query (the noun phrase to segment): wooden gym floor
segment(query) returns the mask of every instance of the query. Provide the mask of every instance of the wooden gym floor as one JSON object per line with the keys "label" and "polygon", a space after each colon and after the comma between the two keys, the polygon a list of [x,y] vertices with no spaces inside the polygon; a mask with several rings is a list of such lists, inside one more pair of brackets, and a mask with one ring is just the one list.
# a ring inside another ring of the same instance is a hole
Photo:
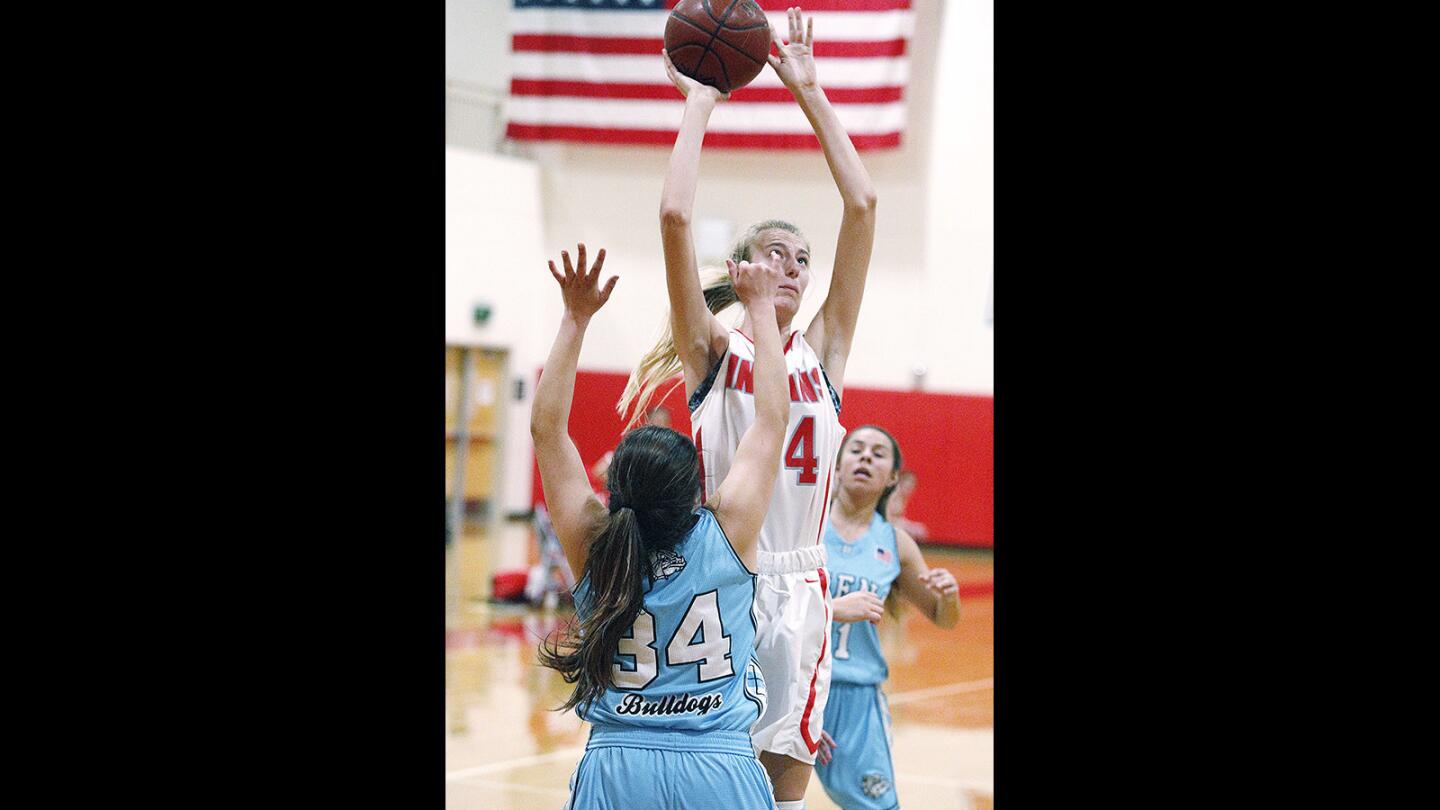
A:
{"label": "wooden gym floor", "polygon": [[[535,664],[535,647],[570,611],[488,604],[489,580],[493,570],[536,558],[534,539],[527,526],[506,523],[491,536],[467,532],[453,550],[448,576],[452,608],[446,636],[446,810],[509,810],[519,808],[562,808],[569,778],[583,751],[588,727],[571,712],[559,713],[549,710],[563,702],[570,688],[555,672]],[[961,584],[962,621],[953,630],[940,630],[908,606],[898,635],[886,640],[890,677],[885,687],[892,710],[897,794],[906,808],[993,808],[993,556],[990,552],[921,546],[928,564],[948,568]],[[808,810],[836,810],[813,776],[806,797]]]}

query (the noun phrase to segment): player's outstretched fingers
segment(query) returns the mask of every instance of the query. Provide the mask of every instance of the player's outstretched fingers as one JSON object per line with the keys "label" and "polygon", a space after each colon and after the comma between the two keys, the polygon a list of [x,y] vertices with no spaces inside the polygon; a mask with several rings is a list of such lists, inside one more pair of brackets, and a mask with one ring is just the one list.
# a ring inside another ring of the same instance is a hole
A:
{"label": "player's outstretched fingers", "polygon": [[836,748],[835,742],[826,731],[822,730],[816,753],[817,759],[821,764],[828,765],[833,759],[832,751]]}
{"label": "player's outstretched fingers", "polygon": [[595,263],[590,269],[588,274],[589,280],[595,280],[599,277],[601,269],[603,265],[606,253],[604,248],[601,248],[597,255]]}
{"label": "player's outstretched fingers", "polygon": [[772,67],[778,71],[783,62],[784,44],[777,31],[771,29],[771,42],[775,53],[767,53],[767,61]]}

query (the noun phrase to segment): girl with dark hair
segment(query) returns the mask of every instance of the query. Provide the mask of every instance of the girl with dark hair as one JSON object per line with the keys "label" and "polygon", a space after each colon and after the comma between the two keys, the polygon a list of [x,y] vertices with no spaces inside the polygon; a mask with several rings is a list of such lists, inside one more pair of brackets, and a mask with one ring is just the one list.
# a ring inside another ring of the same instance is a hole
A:
{"label": "girl with dark hair", "polygon": [[[869,176],[817,78],[813,53],[813,18],[807,25],[799,8],[789,8],[789,42],[772,29],[775,51],[768,61],[812,125],[843,204],[830,284],[818,313],[802,333],[793,323],[812,278],[810,244],[796,226],[780,219],[758,222],[744,232],[729,261],[760,261],[784,273],[774,312],[784,344],[791,403],[784,447],[784,464],[760,538],[757,657],[770,679],[770,702],[753,738],[762,762],[774,782],[780,810],[800,810],[815,758],[828,687],[831,662],[826,647],[830,624],[821,530],[830,496],[831,472],[844,430],[839,423],[840,397],[874,242],[876,194]],[[711,114],[729,96],[679,73],[665,55],[666,73],[686,100],[662,192],[660,223],[670,305],[670,332],[639,363],[617,407],[637,421],[659,385],[681,371],[691,414],[692,433],[701,456],[706,495],[732,470],[736,445],[754,417],[750,389],[754,347],[750,314],[733,330],[715,316],[736,300],[718,272],[700,276],[691,227],[701,147]]]}
{"label": "girl with dark hair", "polygon": [[560,329],[537,386],[531,429],[548,512],[578,586],[574,590],[578,628],[541,646],[540,662],[559,671],[576,688],[563,706],[593,724],[586,751],[572,777],[569,808],[696,808],[702,810],[773,808],[772,787],[751,746],[749,731],[765,710],[764,679],[753,659],[756,543],[777,474],[788,404],[779,330],[774,311],[782,274],[773,266],[740,262],[729,266],[732,283],[753,324],[756,352],[753,381],[756,418],[739,443],[733,468],[702,508],[698,453],[690,439],[666,427],[645,426],[627,433],[614,451],[607,479],[608,507],[595,496],[574,442],[567,433],[579,350],[590,319],[607,301],[618,279],[598,285],[604,250],[588,271],[584,244],[578,246],[578,271],[563,252],[564,275],[549,263],[566,305]]}
{"label": "girl with dark hair", "polygon": [[898,620],[901,605],[896,595],[917,606],[936,626],[953,629],[959,618],[958,584],[947,569],[927,567],[912,536],[886,520],[887,505],[900,479],[902,459],[898,443],[882,428],[867,424],[847,434],[838,459],[838,486],[825,535],[832,574],[831,582],[834,616],[832,685],[815,770],[828,796],[844,810],[892,810],[898,806],[890,741],[890,714],[881,686],[889,674],[876,630],[887,609]]}

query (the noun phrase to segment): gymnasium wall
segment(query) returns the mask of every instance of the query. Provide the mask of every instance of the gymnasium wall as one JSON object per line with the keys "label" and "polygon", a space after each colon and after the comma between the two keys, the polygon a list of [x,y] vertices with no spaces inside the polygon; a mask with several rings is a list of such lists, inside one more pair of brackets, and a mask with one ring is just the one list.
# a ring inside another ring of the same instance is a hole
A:
{"label": "gymnasium wall", "polygon": [[[906,510],[906,518],[926,525],[928,542],[993,548],[993,397],[899,391],[847,386],[843,394],[841,421],[847,430],[865,424],[877,424],[892,434],[901,447],[903,467],[915,471],[919,484]],[[569,431],[587,469],[619,442],[622,424],[613,407],[623,389],[628,375],[584,370],[577,374]],[[672,415],[672,428],[689,435],[690,423],[682,387],[678,387],[662,401]],[[531,492],[534,503],[544,503],[538,468],[531,463]]]}
{"label": "gymnasium wall", "polygon": [[[993,0],[915,0],[915,29],[910,42],[909,120],[902,148],[861,154],[879,193],[876,244],[856,339],[847,370],[847,388],[985,398],[993,394],[993,327],[986,316],[992,304],[993,198]],[[466,208],[447,220],[447,341],[510,349],[512,378],[526,380],[526,398],[510,403],[508,445],[528,448],[529,395],[561,312],[561,303],[543,263],[579,241],[608,251],[606,273],[622,276],[614,297],[592,324],[579,360],[581,370],[623,373],[652,345],[667,310],[657,213],[669,149],[555,144],[503,146],[501,155],[447,145],[447,197]],[[796,222],[812,242],[815,278],[796,323],[809,323],[829,282],[841,203],[820,153],[761,153],[707,148],[702,156],[695,221],[732,234],[754,220],[779,216]],[[504,23],[510,4],[501,0],[447,0],[447,81],[502,98],[508,86],[509,36]],[[506,455],[502,505],[508,512],[529,508],[528,452]],[[473,303],[484,300],[495,311],[490,322],[479,328],[469,320]],[[916,507],[924,509],[930,484],[924,470]],[[967,528],[957,536],[978,542],[981,535]]]}

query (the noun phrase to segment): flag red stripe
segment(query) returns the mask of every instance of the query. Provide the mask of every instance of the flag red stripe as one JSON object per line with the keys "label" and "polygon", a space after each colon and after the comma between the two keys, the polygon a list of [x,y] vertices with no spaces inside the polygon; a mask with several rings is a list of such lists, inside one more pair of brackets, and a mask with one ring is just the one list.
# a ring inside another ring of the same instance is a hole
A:
{"label": "flag red stripe", "polygon": [[[520,52],[583,53],[620,55],[658,55],[664,44],[661,38],[608,37],[552,34],[513,34],[512,51]],[[840,58],[869,58],[902,56],[906,49],[906,40],[902,38],[874,41],[816,41],[813,54],[817,57]]]}
{"label": "flag red stripe", "polygon": [[[553,125],[533,125],[510,122],[507,128],[506,137],[518,140],[552,140],[585,141],[601,144],[610,144],[672,146],[677,133],[673,130],[654,130],[586,127]],[[706,132],[704,146],[714,148],[820,149],[818,140],[813,134]],[[901,132],[893,132],[870,135],[850,135],[851,140],[857,150],[892,148],[900,146]]]}
{"label": "flag red stripe", "polygon": [[[911,9],[911,0],[806,0],[801,7],[805,14],[820,12],[885,11]],[[769,12],[783,12],[797,4],[795,0],[755,0],[762,10]],[[666,0],[665,5],[666,9],[673,9],[679,0]]]}
{"label": "flag red stripe", "polygon": [[635,55],[658,55],[663,46],[661,38],[638,38],[564,35],[552,34],[513,34],[512,39],[512,51],[593,53]]}
{"label": "flag red stripe", "polygon": [[[566,96],[570,97],[683,101],[680,95],[672,84],[605,83],[563,80],[512,79],[510,91],[513,96]],[[857,88],[825,88],[826,97],[834,104],[855,103],[886,103],[902,101],[904,87],[898,86]],[[730,103],[792,103],[794,99],[790,92],[782,87],[745,87],[732,93]]]}

